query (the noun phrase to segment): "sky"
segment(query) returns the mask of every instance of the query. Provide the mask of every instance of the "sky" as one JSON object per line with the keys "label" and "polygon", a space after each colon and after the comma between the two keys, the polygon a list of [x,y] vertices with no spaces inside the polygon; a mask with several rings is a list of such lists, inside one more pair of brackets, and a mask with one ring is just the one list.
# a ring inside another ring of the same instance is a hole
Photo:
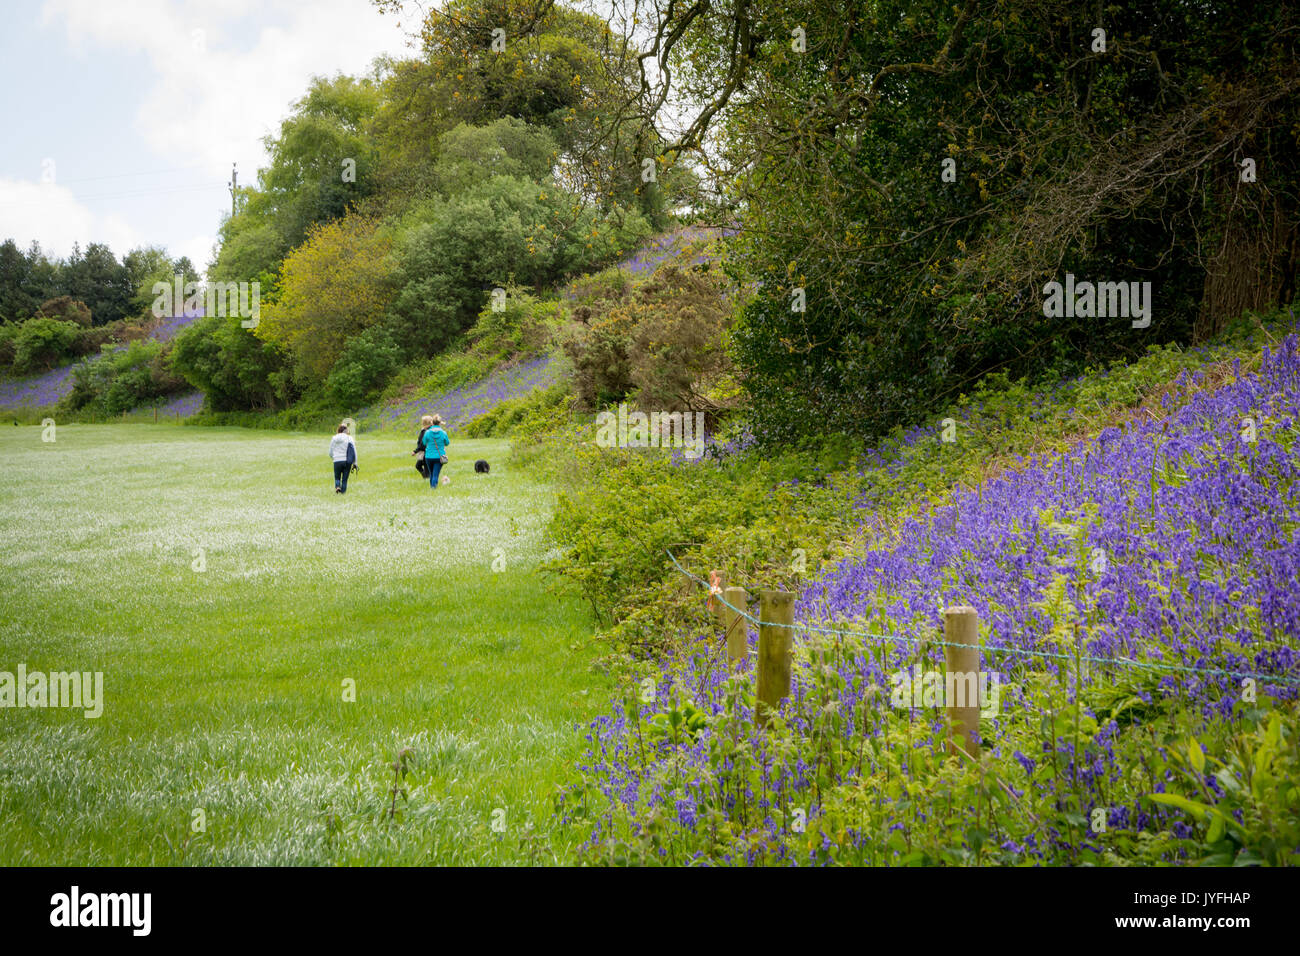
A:
{"label": "sky", "polygon": [[240,185],[254,184],[256,170],[268,161],[261,138],[276,131],[314,75],[367,74],[376,55],[411,56],[406,34],[417,24],[412,4],[401,17],[383,13],[365,0],[0,0],[0,241],[12,237],[25,250],[35,239],[49,256],[66,257],[75,243],[106,242],[119,257],[141,245],[162,246],[172,257],[188,256],[201,273],[212,259],[221,217],[230,211],[230,167],[237,162]]}

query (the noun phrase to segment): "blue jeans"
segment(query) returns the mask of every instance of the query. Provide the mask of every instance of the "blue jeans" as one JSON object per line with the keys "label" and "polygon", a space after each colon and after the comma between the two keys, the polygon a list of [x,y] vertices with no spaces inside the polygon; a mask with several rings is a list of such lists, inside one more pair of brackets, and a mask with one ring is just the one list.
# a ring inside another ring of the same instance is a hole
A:
{"label": "blue jeans", "polygon": [[334,475],[336,487],[346,492],[348,478],[351,466],[347,461],[341,462],[334,462]]}
{"label": "blue jeans", "polygon": [[425,461],[428,469],[431,488],[437,489],[440,473],[443,466],[439,457],[426,457]]}

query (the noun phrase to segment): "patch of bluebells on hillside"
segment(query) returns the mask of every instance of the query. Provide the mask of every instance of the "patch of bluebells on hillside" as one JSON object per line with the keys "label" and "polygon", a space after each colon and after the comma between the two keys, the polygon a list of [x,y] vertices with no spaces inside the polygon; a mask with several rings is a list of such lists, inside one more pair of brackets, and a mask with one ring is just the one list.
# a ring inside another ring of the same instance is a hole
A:
{"label": "patch of bluebells on hillside", "polygon": [[177,396],[158,408],[160,417],[177,418],[186,418],[196,414],[202,409],[204,399],[203,392],[195,391]]}
{"label": "patch of bluebells on hillside", "polygon": [[[73,371],[79,366],[98,357],[91,356],[39,375],[21,379],[0,379],[0,409],[41,408],[55,405],[73,389]],[[202,309],[189,313],[163,318],[145,335],[145,340],[169,341],[183,328],[202,317]],[[119,351],[127,346],[119,345],[112,352]]]}
{"label": "patch of bluebells on hillside", "polygon": [[203,316],[203,310],[199,309],[177,315],[163,317],[148,335],[148,339],[163,342],[169,341],[183,329]]}
{"label": "patch of bluebells on hillside", "polygon": [[[939,627],[941,605],[971,604],[993,631],[986,643],[991,648],[1034,648],[1047,629],[1046,614],[1033,608],[1057,573],[1069,573],[1076,546],[1069,536],[1046,528],[1039,514],[1051,508],[1059,522],[1081,524],[1085,504],[1097,507],[1097,519],[1084,531],[1084,550],[1104,555],[1105,572],[1086,576],[1080,604],[1099,608],[1103,621],[1087,630],[1087,652],[1098,657],[1133,656],[1198,668],[1211,659],[1220,668],[1294,675],[1299,659],[1293,647],[1275,646],[1300,636],[1300,605],[1291,586],[1300,576],[1300,492],[1295,431],[1300,413],[1300,365],[1293,336],[1277,351],[1265,351],[1262,370],[1214,392],[1201,392],[1168,419],[1104,430],[1090,448],[1060,459],[1032,459],[978,491],[957,491],[947,506],[910,518],[897,532],[897,543],[849,561],[802,593],[797,610],[806,618],[815,607],[841,620],[884,611],[891,620]],[[1233,678],[1194,676],[1187,687],[1210,710],[1231,711]],[[1236,635],[1252,645],[1250,653],[1217,654],[1216,640]],[[1249,416],[1261,425],[1254,444],[1242,439],[1242,419]],[[1257,608],[1264,642],[1249,637],[1254,626],[1246,608]]]}
{"label": "patch of bluebells on hillside", "polygon": [[0,381],[0,408],[13,409],[24,407],[33,408],[41,408],[53,405],[71,390],[73,384],[72,373],[78,363],[73,363],[33,377]]}
{"label": "patch of bluebells on hillside", "polygon": [[[989,649],[1044,650],[1052,622],[1039,604],[1058,574],[1075,580],[1078,543],[1054,523],[1082,528],[1084,556],[1099,547],[1106,556],[1105,570],[1078,574],[1083,590],[1066,589],[1075,606],[1097,608],[1098,623],[1085,623],[1086,653],[1098,657],[1126,657],[1166,670],[1155,692],[1181,695],[1207,716],[1231,713],[1240,696],[1239,676],[1177,673],[1172,666],[1259,673],[1259,695],[1294,698],[1295,687],[1268,682],[1267,675],[1300,678],[1300,595],[1294,586],[1300,578],[1300,345],[1294,335],[1263,355],[1261,370],[1215,390],[1201,392],[1165,419],[1106,429],[1093,443],[1064,456],[1030,459],[976,491],[956,491],[946,506],[916,513],[888,537],[874,515],[864,509],[863,524],[889,542],[844,562],[801,592],[795,621],[879,635],[879,612],[886,614],[890,632],[911,641],[883,642],[883,661],[862,654],[838,668],[846,680],[840,707],[848,740],[861,735],[855,709],[867,697],[889,692],[887,673],[905,669],[914,661],[913,641],[941,630],[943,606],[972,604],[991,631],[984,640]],[[588,727],[589,757],[582,769],[612,804],[624,806],[637,833],[654,811],[689,827],[701,800],[709,757],[708,733],[677,747],[677,763],[662,749],[643,767],[636,727],[620,701]],[[723,711],[723,674],[714,656],[695,650],[665,663],[647,714],[662,710],[680,692],[712,716]],[[1105,721],[1076,770],[1094,806],[1105,806],[1111,826],[1143,828],[1153,820],[1144,807],[1112,806],[1104,794],[1122,773],[1112,746],[1119,728]],[[766,792],[808,792],[813,783],[807,764],[764,760]],[[1001,672],[1011,687],[1030,671],[1057,671],[1057,661],[1009,653],[983,667]],[[1051,828],[1003,850],[1041,860],[1070,837]],[[808,675],[796,668],[789,719],[801,734],[809,729],[799,707],[809,691]],[[1054,757],[1046,741],[1039,755],[1009,754],[1027,768]],[[683,783],[666,794],[658,781],[670,763]],[[596,821],[589,846],[609,837],[607,813]],[[1075,769],[1072,743],[1062,740],[1056,747],[1070,773]],[[1242,420],[1250,416],[1259,426],[1256,442],[1242,440]],[[772,798],[750,792],[747,800],[762,811],[776,809]],[[934,440],[933,428],[923,428],[903,441]],[[934,732],[942,730],[937,711],[921,712]],[[782,829],[768,813],[765,830],[774,840]],[[768,748],[761,733],[749,739],[760,754]],[[1000,721],[992,719],[994,754]],[[851,843],[873,837],[850,832]]]}
{"label": "patch of bluebells on hillside", "polygon": [[[381,427],[388,426],[419,428],[420,418],[426,414],[440,414],[449,429],[464,425],[489,412],[503,401],[519,397],[553,383],[558,375],[558,367],[553,356],[545,355],[525,363],[498,370],[479,382],[435,396],[429,396],[397,404],[379,411],[377,421]],[[366,416],[369,412],[361,412],[358,417]]]}
{"label": "patch of bluebells on hillside", "polygon": [[696,456],[688,456],[684,448],[671,447],[669,458],[671,464],[676,465],[691,464],[708,461],[718,461],[738,455],[755,445],[755,439],[749,428],[745,427],[723,438],[715,434],[705,434],[700,455]]}
{"label": "patch of bluebells on hillside", "polygon": [[[703,243],[721,236],[733,235],[735,230],[704,226],[691,226],[677,229],[654,238],[618,267],[635,278],[643,278],[649,275],[668,258],[678,255],[693,243]],[[714,258],[702,250],[698,250],[690,260],[690,264],[699,264]]]}

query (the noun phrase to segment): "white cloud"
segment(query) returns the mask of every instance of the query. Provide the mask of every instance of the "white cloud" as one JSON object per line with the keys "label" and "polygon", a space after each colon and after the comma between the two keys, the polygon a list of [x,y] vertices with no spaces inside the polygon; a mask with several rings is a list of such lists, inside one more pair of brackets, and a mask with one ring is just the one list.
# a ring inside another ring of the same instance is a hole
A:
{"label": "white cloud", "polygon": [[217,237],[213,235],[198,235],[175,244],[167,250],[173,259],[186,255],[201,275],[205,273],[209,262],[213,257],[213,246],[217,241]]}
{"label": "white cloud", "polygon": [[[93,47],[147,56],[155,75],[145,81],[134,127],[146,146],[164,156],[183,150],[212,175],[227,175],[232,161],[239,161],[244,182],[252,182],[255,168],[266,161],[260,138],[276,131],[294,101],[304,94],[311,75],[362,74],[379,53],[406,54],[404,33],[396,29],[393,15],[381,16],[373,5],[353,0],[192,0],[185,2],[142,0],[128,4],[106,3],[101,0],[46,0],[43,21],[63,26],[74,49],[93,55]],[[249,26],[253,16],[262,26]]]}
{"label": "white cloud", "polygon": [[98,215],[77,200],[68,188],[54,184],[0,178],[0,231],[4,238],[12,238],[24,249],[34,240],[39,240],[44,253],[53,257],[66,257],[71,251],[74,243],[80,243],[83,249],[90,242],[104,242],[116,251],[123,251],[139,244],[135,231],[117,215]]}

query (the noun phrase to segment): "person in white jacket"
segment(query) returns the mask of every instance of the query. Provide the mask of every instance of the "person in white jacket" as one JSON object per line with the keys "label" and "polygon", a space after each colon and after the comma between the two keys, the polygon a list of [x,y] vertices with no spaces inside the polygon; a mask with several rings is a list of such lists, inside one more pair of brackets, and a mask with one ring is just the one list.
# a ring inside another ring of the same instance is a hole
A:
{"label": "person in white jacket", "polygon": [[329,449],[333,464],[336,493],[342,494],[346,493],[349,473],[356,459],[355,443],[351,435],[347,434],[347,428],[346,424],[340,424],[336,434],[331,438]]}

